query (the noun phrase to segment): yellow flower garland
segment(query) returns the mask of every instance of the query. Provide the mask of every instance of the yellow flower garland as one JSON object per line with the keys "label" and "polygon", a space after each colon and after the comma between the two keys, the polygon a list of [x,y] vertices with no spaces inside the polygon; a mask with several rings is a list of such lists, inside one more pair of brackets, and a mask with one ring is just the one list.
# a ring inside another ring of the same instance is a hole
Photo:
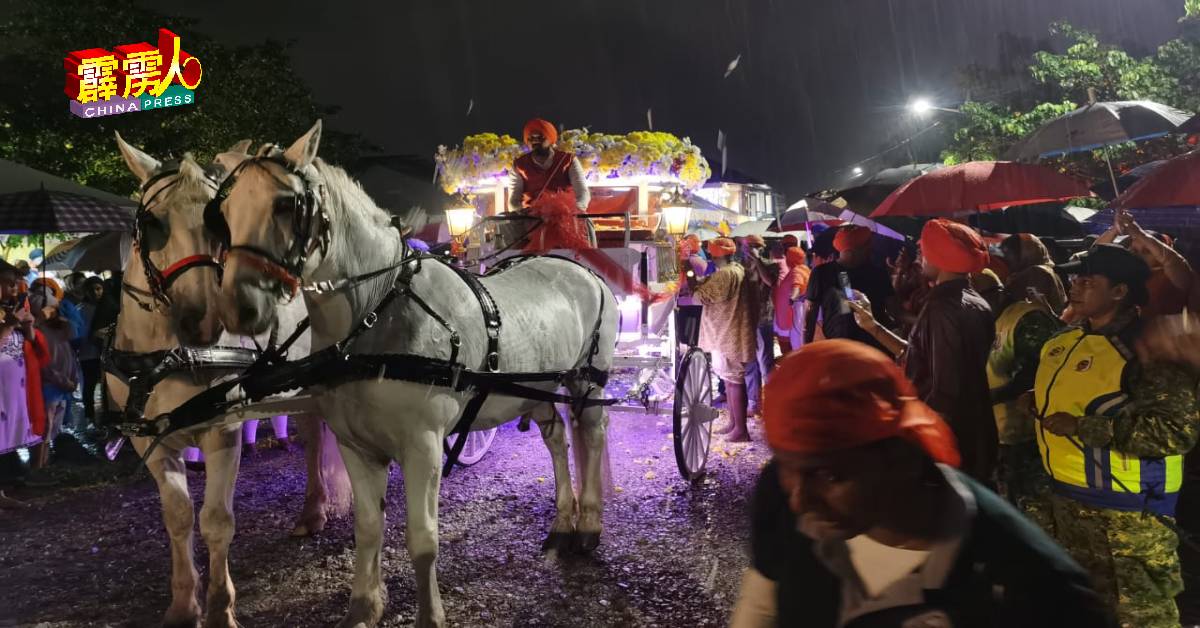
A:
{"label": "yellow flower garland", "polygon": [[[589,182],[599,183],[606,179],[644,175],[676,181],[688,190],[702,186],[711,175],[710,167],[698,148],[687,138],[681,139],[667,132],[637,131],[625,135],[590,133],[585,129],[573,129],[562,132],[556,148],[574,153],[579,159]],[[466,137],[459,148],[439,147],[435,157],[442,189],[449,194],[465,192],[483,180],[506,177],[511,174],[513,161],[525,151],[512,136],[483,133]]]}

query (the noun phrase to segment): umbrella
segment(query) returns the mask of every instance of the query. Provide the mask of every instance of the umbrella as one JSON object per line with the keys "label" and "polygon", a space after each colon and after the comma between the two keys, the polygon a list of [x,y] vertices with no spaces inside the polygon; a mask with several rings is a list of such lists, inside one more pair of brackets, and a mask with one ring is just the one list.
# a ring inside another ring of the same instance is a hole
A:
{"label": "umbrella", "polygon": [[758,220],[754,221],[750,221],[739,224],[732,230],[731,237],[743,237],[751,235],[757,235],[762,236],[766,234],[774,223],[770,220]]}
{"label": "umbrella", "polygon": [[[1010,207],[999,211],[975,214],[968,218],[969,223],[979,229],[996,233],[1028,233],[1043,237],[1066,238],[1078,238],[1083,236],[1087,230],[1081,221],[1094,214],[1096,210],[1075,207],[1071,209],[1060,202]],[[1082,214],[1083,218],[1077,217],[1077,213]]]}
{"label": "umbrella", "polygon": [[41,189],[0,194],[0,232],[31,233],[130,231],[133,226],[133,212],[128,205],[120,205],[110,201],[74,193]]}
{"label": "umbrella", "polygon": [[130,232],[108,232],[95,234],[65,242],[54,248],[47,257],[45,268],[49,270],[87,271],[95,272],[119,270],[125,267],[131,250],[132,238]]}
{"label": "umbrella", "polygon": [[[1149,139],[1175,132],[1187,121],[1191,114],[1165,105],[1149,101],[1116,101],[1091,103],[1048,122],[1009,150],[1005,158],[1025,160],[1055,156],[1107,147],[1113,144]],[[1105,156],[1114,190],[1121,190],[1106,151]]]}
{"label": "umbrella", "polygon": [[1182,124],[1178,130],[1182,133],[1191,134],[1200,133],[1200,113]]}
{"label": "umbrella", "polygon": [[722,237],[721,234],[714,230],[706,228],[696,228],[694,229],[689,229],[688,233],[696,235],[701,241],[705,241],[715,239]]}
{"label": "umbrella", "polygon": [[[1127,190],[1140,179],[1154,171],[1167,160],[1158,160],[1142,164],[1117,177],[1117,184],[1120,189]],[[1099,183],[1092,187],[1092,191],[1098,196],[1109,201],[1113,200],[1118,195],[1110,179]]]}
{"label": "umbrella", "polygon": [[1175,132],[1191,116],[1187,112],[1149,101],[1121,101],[1117,102],[1101,102],[1090,104],[1048,122],[1012,148],[1006,156],[1011,159],[1029,159],[1042,158],[1095,149],[1123,142],[1145,140]]}
{"label": "umbrella", "polygon": [[807,198],[799,201],[791,206],[778,218],[772,223],[771,231],[786,231],[803,229],[807,223],[825,223],[839,221],[840,208],[826,201],[812,198]]}
{"label": "umbrella", "polygon": [[839,217],[845,222],[870,228],[875,234],[889,238],[902,241],[906,241],[906,236],[876,221],[858,214],[848,209],[844,209]]}
{"label": "umbrella", "polygon": [[1195,150],[1183,155],[1170,159],[1150,174],[1146,175],[1113,202],[1113,207],[1117,209],[1177,207],[1186,206],[1200,206],[1200,150]]}
{"label": "umbrella", "polygon": [[881,170],[859,185],[839,191],[827,192],[820,195],[822,199],[827,200],[837,207],[849,209],[860,215],[869,216],[882,201],[898,188],[912,179],[943,167],[940,163],[922,163]]}
{"label": "umbrella", "polygon": [[895,191],[871,214],[871,218],[890,216],[951,216],[970,211],[983,211],[1012,206],[1058,201],[1092,195],[1085,182],[1045,166],[1010,162],[969,162],[934,171],[911,180]]}

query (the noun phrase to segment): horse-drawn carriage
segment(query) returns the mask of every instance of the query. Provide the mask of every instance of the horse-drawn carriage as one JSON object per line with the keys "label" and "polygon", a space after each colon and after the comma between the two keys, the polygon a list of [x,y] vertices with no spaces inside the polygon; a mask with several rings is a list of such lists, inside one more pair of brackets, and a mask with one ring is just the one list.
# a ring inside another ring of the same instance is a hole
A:
{"label": "horse-drawn carriage", "polygon": [[[668,174],[641,176],[632,181],[618,176],[588,183],[593,199],[587,211],[576,216],[591,245],[622,270],[628,281],[607,281],[617,297],[622,318],[614,362],[614,376],[605,388],[607,397],[619,400],[611,411],[671,417],[674,452],[679,471],[684,479],[692,481],[704,474],[711,442],[712,425],[719,412],[713,407],[713,376],[708,353],[676,337],[676,284],[681,279],[676,240],[685,230],[726,228],[738,220],[737,214],[714,207],[696,208],[679,196],[668,195],[681,184],[679,177]],[[541,219],[528,214],[507,211],[509,190],[506,179],[492,177],[467,182],[458,189],[470,199],[460,210],[472,218],[472,227],[464,234],[456,234],[467,268],[484,273],[507,259],[524,254],[524,247],[539,228]],[[495,438],[495,430],[470,434],[459,461],[468,464],[481,459]],[[548,253],[570,258],[596,270],[594,258],[570,249],[551,249]],[[635,286],[644,286],[657,295],[666,295],[651,301],[638,294]]]}

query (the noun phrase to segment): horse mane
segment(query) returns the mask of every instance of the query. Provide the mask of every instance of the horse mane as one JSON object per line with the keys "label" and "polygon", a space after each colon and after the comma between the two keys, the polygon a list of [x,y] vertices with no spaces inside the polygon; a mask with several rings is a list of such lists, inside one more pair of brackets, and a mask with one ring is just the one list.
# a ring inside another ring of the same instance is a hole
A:
{"label": "horse mane", "polygon": [[[335,224],[348,224],[349,220],[359,219],[365,224],[381,229],[391,229],[393,222],[393,216],[378,206],[357,181],[352,178],[343,168],[326,162],[318,157],[313,164],[323,180],[328,200],[326,206],[331,221]],[[336,229],[334,235],[337,244],[346,246],[348,250],[353,250],[354,242],[350,241],[352,230]]]}

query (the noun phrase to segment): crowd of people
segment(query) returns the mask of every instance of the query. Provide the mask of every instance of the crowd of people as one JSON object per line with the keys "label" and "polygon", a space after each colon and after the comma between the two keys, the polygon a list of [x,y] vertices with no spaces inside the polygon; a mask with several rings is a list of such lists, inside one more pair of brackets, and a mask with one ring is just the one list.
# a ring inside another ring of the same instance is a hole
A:
{"label": "crowd of people", "polygon": [[1030,233],[989,240],[966,224],[941,218],[926,222],[917,245],[890,263],[876,262],[869,228],[840,226],[829,250],[802,251],[794,242],[715,238],[703,245],[714,268],[702,272],[695,238],[680,245],[690,309],[680,308],[680,330],[699,314],[699,345],[711,352],[726,395],[729,440],[749,439],[745,417],[758,407],[774,458],[759,480],[752,516],[753,564],[746,576],[733,625],[894,626],[906,625],[1179,627],[1175,596],[1183,591],[1175,514],[1188,454],[1200,436],[1196,391],[1200,358],[1178,347],[1200,346],[1200,333],[1182,317],[1200,300],[1200,279],[1167,237],[1143,230],[1127,213],[1118,213],[1113,228],[1055,263],[1043,241]]}
{"label": "crowd of people", "polygon": [[[113,332],[120,309],[120,274],[102,280],[101,276],[74,272],[59,280],[38,272],[25,260],[12,264],[0,259],[0,484],[46,487],[55,485],[58,479],[47,470],[61,449],[87,457],[88,462],[102,460],[83,445],[107,434],[103,419],[104,403],[101,355]],[[291,449],[286,415],[271,420],[277,442],[286,449]],[[256,449],[258,421],[247,421],[243,428],[245,453],[252,455]],[[192,467],[204,464],[198,449],[190,448],[183,454]],[[0,505],[16,506],[21,504],[0,491]]]}

